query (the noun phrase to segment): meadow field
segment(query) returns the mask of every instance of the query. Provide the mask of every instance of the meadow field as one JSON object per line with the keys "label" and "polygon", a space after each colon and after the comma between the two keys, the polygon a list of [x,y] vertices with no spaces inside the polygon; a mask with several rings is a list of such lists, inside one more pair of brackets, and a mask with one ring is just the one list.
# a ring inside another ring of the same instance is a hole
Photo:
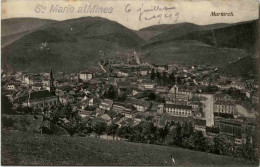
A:
{"label": "meadow field", "polygon": [[[102,139],[98,139],[87,137],[73,137],[39,134],[31,132],[12,131],[2,130],[2,165],[133,165],[156,166],[215,166],[256,166],[255,164],[242,160],[230,157],[217,155],[178,148],[174,147],[137,143],[132,143],[124,141],[113,141]],[[171,156],[172,155],[177,163],[172,163]]]}

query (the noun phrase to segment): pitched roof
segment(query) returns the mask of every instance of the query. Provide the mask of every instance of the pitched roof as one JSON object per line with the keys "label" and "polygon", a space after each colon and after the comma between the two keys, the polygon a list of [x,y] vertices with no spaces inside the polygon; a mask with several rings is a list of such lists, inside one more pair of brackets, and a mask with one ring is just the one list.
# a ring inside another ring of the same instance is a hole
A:
{"label": "pitched roof", "polygon": [[112,123],[116,124],[123,120],[124,119],[118,118],[114,118],[112,121]]}
{"label": "pitched roof", "polygon": [[206,126],[206,120],[198,119],[193,120],[195,121],[195,125],[204,126]]}
{"label": "pitched roof", "polygon": [[71,86],[67,85],[59,87],[60,90],[68,92],[72,89]]}
{"label": "pitched roof", "polygon": [[229,101],[218,100],[214,103],[220,105],[233,105],[235,104]]}
{"label": "pitched roof", "polygon": [[101,100],[100,106],[101,105],[102,106],[111,108],[113,104],[113,100],[105,99]]}
{"label": "pitched roof", "polygon": [[84,71],[80,72],[80,74],[92,74],[94,72],[88,71]]}
{"label": "pitched roof", "polygon": [[107,114],[105,114],[101,116],[101,118],[107,121],[111,120],[111,117]]}
{"label": "pitched roof", "polygon": [[186,121],[192,121],[192,123],[194,119],[192,118],[194,117],[186,117],[172,116],[166,113],[164,113],[161,117],[160,119],[163,119],[171,121],[177,121],[181,122]]}
{"label": "pitched roof", "polygon": [[118,82],[117,85],[121,87],[130,87],[131,83],[126,81],[120,81],[122,82]]}
{"label": "pitched roof", "polygon": [[108,110],[106,114],[110,116],[112,118],[114,118],[118,113],[116,111],[112,110],[109,111]]}
{"label": "pitched roof", "polygon": [[192,106],[183,105],[175,104],[165,104],[165,108],[174,108],[183,109],[187,109],[191,110],[192,108]]}
{"label": "pitched roof", "polygon": [[216,98],[220,98],[227,99],[232,99],[230,95],[222,93],[219,93],[213,96]]}
{"label": "pitched roof", "polygon": [[105,114],[106,110],[104,109],[98,108],[94,111],[96,111],[96,113],[104,115],[102,114]]}
{"label": "pitched roof", "polygon": [[42,90],[44,91],[31,92],[29,95],[29,100],[34,100],[44,98],[51,97],[55,97],[55,95],[54,95],[47,90]]}
{"label": "pitched roof", "polygon": [[150,107],[151,103],[151,101],[146,101],[138,99],[130,98],[128,98],[127,101],[129,103],[142,106],[149,107]]}
{"label": "pitched roof", "polygon": [[79,114],[82,115],[89,115],[93,112],[92,111],[84,110],[80,110]]}

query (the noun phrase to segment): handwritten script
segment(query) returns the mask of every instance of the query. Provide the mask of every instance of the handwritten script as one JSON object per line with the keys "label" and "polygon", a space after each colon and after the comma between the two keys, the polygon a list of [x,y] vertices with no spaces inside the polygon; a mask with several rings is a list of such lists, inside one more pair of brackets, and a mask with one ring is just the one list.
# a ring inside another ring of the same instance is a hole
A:
{"label": "handwritten script", "polygon": [[134,9],[131,5],[132,4],[127,4],[125,7],[125,11],[126,13],[130,13],[137,12],[139,17],[139,21],[143,21],[158,20],[158,24],[160,24],[162,19],[172,19],[173,22],[177,22],[179,17],[180,13],[176,11],[176,7],[172,6],[166,6],[152,5],[148,7],[145,7],[143,3],[140,7]]}

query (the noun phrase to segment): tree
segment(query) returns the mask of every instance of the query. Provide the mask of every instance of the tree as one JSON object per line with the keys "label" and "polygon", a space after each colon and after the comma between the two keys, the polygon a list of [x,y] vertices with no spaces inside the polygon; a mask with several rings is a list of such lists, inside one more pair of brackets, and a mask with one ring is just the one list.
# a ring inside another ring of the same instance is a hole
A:
{"label": "tree", "polygon": [[136,126],[133,127],[133,134],[131,139],[129,140],[134,141],[141,142],[145,141],[143,134],[142,135],[143,125],[142,127],[143,122],[142,122]]}
{"label": "tree", "polygon": [[170,130],[170,132],[168,136],[169,138],[169,144],[171,144],[181,147],[182,145],[182,138],[183,140],[182,131],[182,127],[180,123],[178,122],[176,123],[174,128]]}
{"label": "tree", "polygon": [[22,112],[25,114],[31,114],[33,111],[34,110],[30,107],[26,107],[28,106],[22,108]]}
{"label": "tree", "polygon": [[180,147],[181,145],[182,147],[182,138],[183,140],[182,131],[182,127],[180,123],[178,122],[176,125],[175,129],[174,130],[175,134],[174,137],[174,141],[176,145]]}
{"label": "tree", "polygon": [[214,85],[210,85],[206,87],[203,91],[204,92],[210,93],[214,93],[218,91],[220,89],[216,86]]}
{"label": "tree", "polygon": [[113,141],[115,136],[115,135],[119,126],[116,124],[112,123],[109,127],[108,125],[106,129],[106,134],[108,135],[112,135],[113,137]]}
{"label": "tree", "polygon": [[162,128],[158,128],[157,130],[158,134],[158,136],[160,143],[164,143],[166,138],[169,133],[169,127],[167,123],[166,126]]}
{"label": "tree", "polygon": [[93,127],[93,131],[100,137],[100,135],[101,135],[105,132],[106,128],[106,124],[103,122],[98,122],[96,123],[95,123]]}
{"label": "tree", "polygon": [[1,104],[2,102],[1,107],[2,114],[14,114],[14,112],[12,108],[12,105],[10,101],[7,96],[2,95],[1,98]]}
{"label": "tree", "polygon": [[257,153],[252,143],[251,143],[247,141],[245,144],[242,144],[237,147],[235,152],[235,156],[241,158],[247,159],[248,160],[256,162],[258,161],[258,158]]}
{"label": "tree", "polygon": [[188,122],[184,122],[183,125],[183,133],[182,134],[184,138],[190,138],[188,137],[192,136],[193,132],[193,126],[191,122],[190,121]]}
{"label": "tree", "polygon": [[165,71],[162,72],[161,82],[162,84],[166,84],[168,80],[167,76]]}
{"label": "tree", "polygon": [[193,137],[193,143],[196,150],[201,151],[207,151],[208,147],[208,142],[206,138],[204,136],[202,131],[195,131]]}
{"label": "tree", "polygon": [[156,138],[155,134],[156,130],[156,128],[152,122],[146,122],[143,124],[143,128],[142,132],[144,136],[145,140],[146,138],[147,143],[153,143]]}
{"label": "tree", "polygon": [[169,78],[168,83],[171,84],[175,84],[175,75],[173,71],[169,76]]}
{"label": "tree", "polygon": [[150,100],[154,101],[156,97],[155,93],[153,92],[149,92],[148,95],[149,100]]}
{"label": "tree", "polygon": [[125,92],[121,93],[123,94],[118,95],[117,100],[120,101],[125,101],[127,97],[127,93]]}
{"label": "tree", "polygon": [[72,136],[77,133],[79,132],[79,125],[76,120],[77,119],[73,118],[72,119],[71,118],[67,124],[65,124],[64,128],[68,131],[71,136]]}
{"label": "tree", "polygon": [[224,152],[224,147],[223,149],[224,143],[225,142],[223,138],[222,138],[218,135],[214,137],[213,142],[213,149],[212,147],[213,150],[212,151],[213,153],[222,155]]}
{"label": "tree", "polygon": [[157,83],[159,83],[161,79],[160,73],[157,71],[156,74]]}
{"label": "tree", "polygon": [[178,75],[177,80],[177,84],[182,85],[183,84],[180,77]]}
{"label": "tree", "polygon": [[182,144],[184,148],[193,149],[194,148],[193,144],[193,140],[192,136],[184,138],[183,137]]}
{"label": "tree", "polygon": [[110,99],[115,99],[116,97],[116,93],[115,89],[111,84],[106,92],[105,91],[104,97]]}
{"label": "tree", "polygon": [[155,79],[155,72],[153,68],[151,71],[150,78],[152,81]]}
{"label": "tree", "polygon": [[127,139],[131,141],[134,141],[132,140],[135,133],[134,128],[130,126],[123,126],[119,128],[118,128],[116,132],[116,135],[123,138]]}
{"label": "tree", "polygon": [[93,132],[93,129],[90,122],[88,120],[84,120],[84,118],[79,124],[79,133],[81,134],[88,135]]}

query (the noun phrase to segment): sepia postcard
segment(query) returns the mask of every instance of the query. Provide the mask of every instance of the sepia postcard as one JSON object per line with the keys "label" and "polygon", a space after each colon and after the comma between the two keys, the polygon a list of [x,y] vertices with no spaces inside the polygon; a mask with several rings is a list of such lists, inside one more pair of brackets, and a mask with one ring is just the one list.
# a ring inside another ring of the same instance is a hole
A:
{"label": "sepia postcard", "polygon": [[259,166],[259,121],[259,0],[253,0],[1,0],[1,166],[229,166]]}

